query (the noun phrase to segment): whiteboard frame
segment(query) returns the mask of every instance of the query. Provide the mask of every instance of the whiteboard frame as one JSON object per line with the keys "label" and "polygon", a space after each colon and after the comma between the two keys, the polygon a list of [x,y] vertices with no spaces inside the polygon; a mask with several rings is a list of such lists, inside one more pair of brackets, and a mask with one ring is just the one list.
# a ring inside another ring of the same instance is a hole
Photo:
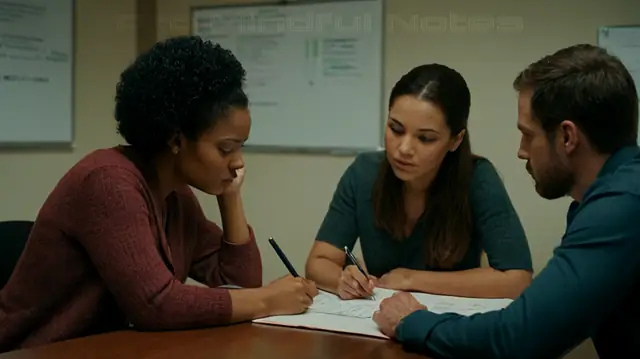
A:
{"label": "whiteboard frame", "polygon": [[[600,41],[600,34],[603,30],[608,32],[609,30],[616,29],[636,29],[640,30],[640,23],[635,25],[631,24],[627,25],[619,25],[603,26],[599,26],[596,30],[596,45],[600,47],[602,47],[602,45]],[[612,54],[613,55],[617,56],[618,55]]]}
{"label": "whiteboard frame", "polygon": [[70,76],[71,96],[70,102],[71,110],[71,119],[70,140],[65,142],[51,141],[21,142],[6,142],[0,141],[0,150],[24,152],[30,152],[44,150],[60,150],[64,152],[75,149],[76,133],[76,53],[77,15],[77,0],[69,0],[71,3],[71,32],[69,35],[71,40],[70,59],[71,72]]}
{"label": "whiteboard frame", "polygon": [[602,30],[619,29],[625,29],[629,28],[634,29],[640,29],[640,23],[638,24],[619,25],[603,26],[599,26],[596,31],[596,42],[599,47],[600,45],[600,33]]}
{"label": "whiteboard frame", "polygon": [[365,152],[378,151],[383,149],[386,118],[386,114],[388,110],[384,104],[386,98],[385,87],[386,33],[385,29],[387,0],[281,0],[281,1],[235,4],[226,4],[190,6],[189,34],[194,35],[194,21],[195,13],[202,10],[221,9],[272,6],[300,6],[317,4],[322,3],[340,3],[370,1],[379,1],[381,5],[382,18],[380,56],[381,65],[380,74],[381,84],[380,115],[378,147],[294,147],[286,146],[254,145],[246,144],[244,147],[245,152],[253,153],[274,154],[282,153],[287,154],[305,154],[324,155],[328,154],[334,156],[353,156]]}
{"label": "whiteboard frame", "polygon": [[[640,23],[638,24],[616,25],[605,26],[601,26],[597,28],[596,33],[596,45],[601,47],[602,46],[600,42],[600,34],[602,30],[608,31],[612,29],[636,29],[640,30]],[[638,99],[640,105],[640,84],[635,84],[638,92]],[[640,145],[640,135],[638,138],[638,142]],[[617,57],[616,53],[611,55],[613,55]],[[640,133],[640,128],[639,130],[639,135]],[[609,51],[608,48],[607,51]]]}

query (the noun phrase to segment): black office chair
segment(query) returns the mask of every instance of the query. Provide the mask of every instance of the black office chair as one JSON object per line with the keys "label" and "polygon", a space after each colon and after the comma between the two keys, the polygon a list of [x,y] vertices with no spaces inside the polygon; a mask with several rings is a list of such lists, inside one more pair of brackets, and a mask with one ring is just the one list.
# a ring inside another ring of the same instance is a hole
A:
{"label": "black office chair", "polygon": [[34,223],[33,221],[19,220],[9,221],[0,222],[0,290],[4,287],[8,281],[24,249]]}

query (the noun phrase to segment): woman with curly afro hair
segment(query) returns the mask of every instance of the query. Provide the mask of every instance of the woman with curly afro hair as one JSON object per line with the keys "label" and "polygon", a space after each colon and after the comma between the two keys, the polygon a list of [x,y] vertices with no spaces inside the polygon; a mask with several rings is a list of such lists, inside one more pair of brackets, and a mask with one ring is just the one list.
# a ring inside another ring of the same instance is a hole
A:
{"label": "woman with curly afro hair", "polygon": [[[230,51],[194,36],[184,36],[160,42],[139,57],[121,75],[116,91],[115,117],[118,131],[128,144],[91,152],[69,170],[49,196],[39,212],[26,247],[8,283],[0,292],[0,352],[131,327],[141,330],[176,330],[235,323],[269,315],[301,313],[310,305],[318,290],[313,283],[301,278],[285,277],[262,287],[261,259],[251,227],[247,224],[240,194],[244,173],[242,146],[249,135],[251,123],[247,97],[243,90],[245,70]],[[190,186],[217,198],[223,229],[206,219]],[[184,284],[188,276],[203,283],[205,287]],[[228,289],[229,284],[243,289]]]}

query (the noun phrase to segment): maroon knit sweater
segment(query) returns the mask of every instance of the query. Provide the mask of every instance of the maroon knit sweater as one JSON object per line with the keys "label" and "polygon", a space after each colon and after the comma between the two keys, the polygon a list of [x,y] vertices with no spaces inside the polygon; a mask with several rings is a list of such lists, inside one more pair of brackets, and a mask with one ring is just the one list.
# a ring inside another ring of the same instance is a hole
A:
{"label": "maroon knit sweater", "polygon": [[[206,219],[195,196],[188,187],[178,189],[167,198],[166,205],[157,203],[139,168],[118,147],[95,151],[81,160],[63,177],[49,196],[40,211],[25,249],[9,282],[0,292],[0,352],[29,347],[128,327],[129,323],[141,330],[165,330],[194,328],[228,323],[231,317],[232,306],[228,290],[184,285],[188,276],[211,287],[229,284],[255,288],[262,284],[262,268],[260,255],[250,228],[251,239],[244,245],[226,244],[221,228]],[[163,219],[166,212],[166,225]]]}

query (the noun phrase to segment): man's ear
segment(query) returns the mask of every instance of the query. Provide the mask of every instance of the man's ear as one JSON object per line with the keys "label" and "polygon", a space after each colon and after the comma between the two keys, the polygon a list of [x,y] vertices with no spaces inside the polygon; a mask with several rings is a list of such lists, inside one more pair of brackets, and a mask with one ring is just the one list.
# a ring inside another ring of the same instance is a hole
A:
{"label": "man's ear", "polygon": [[557,135],[566,153],[569,154],[576,150],[580,143],[579,130],[573,121],[565,120],[560,123],[558,127],[558,131]]}
{"label": "man's ear", "polygon": [[458,148],[460,145],[466,134],[466,129],[464,129],[460,131],[451,142],[449,149],[450,152],[455,152]]}
{"label": "man's ear", "polygon": [[179,153],[181,149],[182,145],[182,136],[180,133],[176,132],[171,138],[168,142],[168,145],[171,151],[174,155]]}

